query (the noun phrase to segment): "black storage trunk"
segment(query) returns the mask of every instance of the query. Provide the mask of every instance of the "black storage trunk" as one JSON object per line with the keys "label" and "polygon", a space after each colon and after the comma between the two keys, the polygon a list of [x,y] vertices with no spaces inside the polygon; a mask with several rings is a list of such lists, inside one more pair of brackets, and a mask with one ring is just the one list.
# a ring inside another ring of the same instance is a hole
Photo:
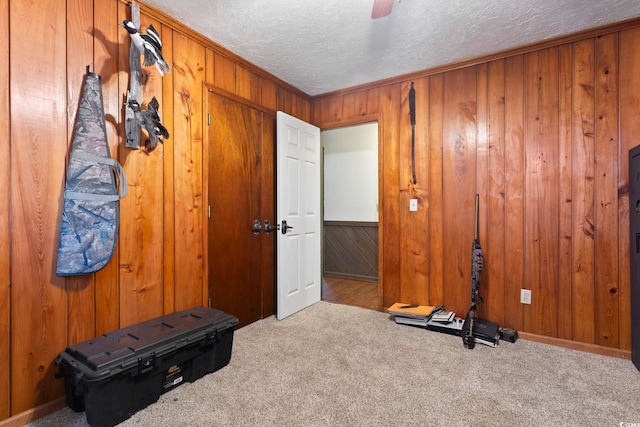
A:
{"label": "black storage trunk", "polygon": [[632,361],[635,367],[640,371],[640,144],[629,151],[629,205],[630,227],[630,286],[631,308],[631,327]]}
{"label": "black storage trunk", "polygon": [[96,427],[110,427],[122,422],[139,410],[157,401],[160,395],[185,382],[192,382],[227,365],[230,361],[234,331],[239,319],[213,308],[197,307],[188,310],[167,315],[112,332],[88,341],[69,347],[58,355],[55,363],[59,368],[59,376],[64,377],[67,403],[74,411],[81,412],[85,409],[88,423]]}

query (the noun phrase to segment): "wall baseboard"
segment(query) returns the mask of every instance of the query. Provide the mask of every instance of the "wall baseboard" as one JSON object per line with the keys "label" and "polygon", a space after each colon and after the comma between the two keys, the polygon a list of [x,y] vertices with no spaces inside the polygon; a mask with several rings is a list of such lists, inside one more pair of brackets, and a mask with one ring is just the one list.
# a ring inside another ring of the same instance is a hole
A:
{"label": "wall baseboard", "polygon": [[15,415],[0,422],[0,427],[21,427],[31,422],[46,416],[63,408],[66,406],[66,399],[64,396]]}
{"label": "wall baseboard", "polygon": [[337,272],[327,271],[325,270],[323,273],[324,276],[328,276],[349,279],[363,281],[378,282],[378,277],[361,275],[353,274],[349,274]]}
{"label": "wall baseboard", "polygon": [[518,336],[523,339],[536,342],[582,351],[606,356],[619,358],[631,361],[631,351],[597,345],[596,344],[584,343],[563,339],[518,331]]}

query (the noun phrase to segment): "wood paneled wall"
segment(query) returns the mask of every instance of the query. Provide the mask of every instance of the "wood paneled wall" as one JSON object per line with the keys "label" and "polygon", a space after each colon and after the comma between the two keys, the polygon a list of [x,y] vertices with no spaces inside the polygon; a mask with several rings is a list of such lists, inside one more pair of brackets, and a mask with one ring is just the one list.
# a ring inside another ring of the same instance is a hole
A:
{"label": "wood paneled wall", "polygon": [[[464,316],[470,305],[471,244],[473,239],[475,194],[480,194],[480,240],[485,254],[479,315],[522,332],[606,350],[623,357],[630,355],[628,149],[640,143],[640,21],[635,21],[508,53],[448,69],[433,70],[315,97],[312,101],[313,123],[323,129],[378,119],[380,128],[381,230],[381,278],[383,285],[383,305],[387,307],[397,301],[426,304],[442,304]],[[411,129],[409,121],[408,92],[412,81],[416,90],[416,185],[411,180]],[[532,305],[520,304],[520,289],[532,289]],[[419,212],[409,212],[409,198],[419,199]]]}
{"label": "wood paneled wall", "polygon": [[[282,110],[309,122],[310,118],[310,97],[162,15],[140,4],[143,28],[152,23],[162,34],[164,56],[171,66],[171,73],[162,78],[153,67],[144,71],[143,100],[146,104],[154,95],[160,102],[160,114],[171,137],[151,153],[124,148],[123,103],[128,85],[129,35],[117,24],[130,16],[128,1],[114,0],[72,0],[16,1],[0,0],[0,145],[0,210],[0,421],[63,396],[63,381],[54,379],[54,357],[67,346],[163,314],[207,303],[204,227],[203,134],[203,87],[205,81],[269,109]],[[130,192],[121,202],[120,233],[117,252],[112,262],[97,274],[72,278],[56,277],[55,266],[66,161],[87,64],[102,77],[108,138],[112,154],[124,166]]]}

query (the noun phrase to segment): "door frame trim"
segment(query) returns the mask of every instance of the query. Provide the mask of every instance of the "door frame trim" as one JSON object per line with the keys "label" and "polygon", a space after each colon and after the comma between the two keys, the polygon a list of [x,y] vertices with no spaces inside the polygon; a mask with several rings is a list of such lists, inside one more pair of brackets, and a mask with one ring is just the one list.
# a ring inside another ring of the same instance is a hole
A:
{"label": "door frame trim", "polygon": [[[319,126],[321,131],[370,123],[377,122],[378,126],[378,307],[378,311],[383,311],[383,292],[384,288],[383,277],[384,264],[383,253],[384,244],[383,237],[384,221],[382,205],[383,205],[384,173],[384,155],[383,138],[383,117],[382,113],[376,113],[356,117],[352,119],[336,122],[329,122],[323,123]],[[322,209],[322,221],[324,224],[324,209]],[[322,172],[324,175],[324,161],[323,159]],[[324,185],[321,190],[324,198]],[[322,251],[324,257],[324,245]]]}
{"label": "door frame trim", "polygon": [[[215,86],[211,83],[203,82],[203,89],[205,92],[211,92],[227,98],[231,100],[271,115],[276,115],[276,110],[271,109],[248,99],[240,96],[228,91]],[[205,113],[207,110],[205,107]]]}

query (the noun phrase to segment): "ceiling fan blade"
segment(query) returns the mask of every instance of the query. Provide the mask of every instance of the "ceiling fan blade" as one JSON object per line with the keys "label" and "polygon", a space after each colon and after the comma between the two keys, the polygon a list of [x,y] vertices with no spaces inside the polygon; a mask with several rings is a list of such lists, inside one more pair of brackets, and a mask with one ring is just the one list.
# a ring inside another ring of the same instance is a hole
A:
{"label": "ceiling fan blade", "polygon": [[393,7],[394,0],[374,0],[371,17],[372,19],[376,19],[384,17],[390,15]]}

